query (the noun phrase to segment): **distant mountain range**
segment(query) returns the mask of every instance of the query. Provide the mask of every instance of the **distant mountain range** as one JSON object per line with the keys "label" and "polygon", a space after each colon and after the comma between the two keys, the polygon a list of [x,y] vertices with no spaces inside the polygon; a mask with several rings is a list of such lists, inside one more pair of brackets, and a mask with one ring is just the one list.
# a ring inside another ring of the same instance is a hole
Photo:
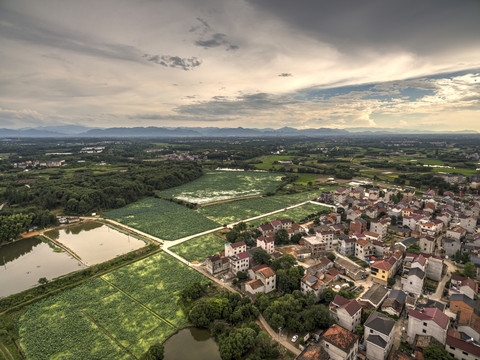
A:
{"label": "distant mountain range", "polygon": [[[263,129],[238,127],[234,128],[204,127],[129,127],[95,128],[72,125],[64,125],[62,126],[51,126],[30,128],[12,129],[0,128],[0,138],[39,138],[72,137],[110,138],[127,137],[171,138],[176,137],[291,137],[313,137],[334,136],[357,135],[405,134],[438,134],[441,132],[425,131],[419,132],[418,130],[404,129],[400,131],[398,129],[378,128],[355,128],[343,129],[325,128],[297,129],[290,127],[284,127],[279,129],[267,128]],[[478,132],[470,130],[465,131],[445,132],[443,133],[458,134],[464,133],[469,134],[478,134]]]}

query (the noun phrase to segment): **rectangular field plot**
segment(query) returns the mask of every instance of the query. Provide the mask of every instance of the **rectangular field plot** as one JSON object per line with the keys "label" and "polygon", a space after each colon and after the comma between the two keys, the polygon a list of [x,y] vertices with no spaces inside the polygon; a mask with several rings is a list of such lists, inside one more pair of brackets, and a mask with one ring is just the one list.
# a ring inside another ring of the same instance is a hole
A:
{"label": "rectangular field plot", "polygon": [[208,279],[196,271],[185,265],[168,254],[163,253],[159,253],[154,255],[126,267],[124,267],[103,276],[107,280],[137,300],[162,317],[176,326],[184,326],[187,322],[185,316],[177,305],[178,293],[187,285],[197,281],[208,281]]}
{"label": "rectangular field plot", "polygon": [[152,198],[148,198],[144,200],[130,204],[125,207],[107,212],[105,216],[128,226],[135,228],[164,240],[174,240],[216,228],[221,226],[214,221],[193,210],[169,201]]}
{"label": "rectangular field plot", "polygon": [[225,240],[214,234],[206,234],[208,235],[201,236],[172,247],[169,249],[185,259],[190,262],[198,261],[199,262],[203,262],[207,257],[211,255],[216,254],[224,249]]}
{"label": "rectangular field plot", "polygon": [[203,204],[264,194],[275,189],[281,182],[282,175],[273,173],[260,172],[222,171],[216,171],[207,173],[198,179],[186,184],[160,192],[159,195],[166,197],[178,199],[197,204]]}
{"label": "rectangular field plot", "polygon": [[101,278],[91,279],[81,285],[53,296],[29,306],[18,319],[19,341],[27,359],[114,359],[127,360],[138,358],[153,344],[163,340],[187,323],[187,319],[177,306],[178,292],[188,284],[197,281],[209,281],[207,278],[165,253],[159,253],[114,271]]}
{"label": "rectangular field plot", "polygon": [[225,203],[208,205],[197,210],[199,213],[212,220],[220,224],[228,224],[257,216],[274,211],[282,209],[285,206],[279,202],[273,201],[274,197],[269,197],[263,198],[259,197],[259,198],[244,199]]}
{"label": "rectangular field plot", "polygon": [[315,204],[307,203],[307,204],[275,214],[266,216],[259,219],[247,222],[249,226],[257,227],[262,224],[272,221],[278,218],[281,219],[288,218],[293,221],[298,222],[305,218],[308,215],[312,214],[317,213],[324,210],[330,210],[330,208]]}
{"label": "rectangular field plot", "polygon": [[159,331],[163,330],[163,337],[156,340],[160,342],[168,336],[175,328],[169,325],[164,321],[156,316],[121,292],[116,293],[90,305],[82,311],[91,317],[97,325],[104,329],[109,333],[124,347],[133,353],[135,356],[140,357],[148,348],[138,347],[137,343],[147,335],[155,330]]}

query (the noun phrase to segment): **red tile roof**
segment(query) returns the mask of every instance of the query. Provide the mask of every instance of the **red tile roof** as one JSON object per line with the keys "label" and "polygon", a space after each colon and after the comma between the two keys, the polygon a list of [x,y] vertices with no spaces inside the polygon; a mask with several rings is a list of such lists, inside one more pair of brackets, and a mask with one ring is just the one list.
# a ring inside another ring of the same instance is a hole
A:
{"label": "red tile roof", "polygon": [[428,320],[433,321],[443,329],[447,329],[448,324],[449,320],[448,316],[441,311],[437,308],[426,308],[421,311],[414,310],[410,310],[408,314],[410,316],[416,318],[420,320]]}
{"label": "red tile roof", "polygon": [[269,267],[265,267],[257,271],[261,272],[266,278],[268,278],[274,276],[275,276],[275,272]]}
{"label": "red tile roof", "polygon": [[238,258],[243,260],[244,259],[248,258],[249,257],[247,253],[248,252],[242,252],[238,254],[237,253]]}
{"label": "red tile roof", "polygon": [[480,346],[461,340],[459,332],[454,329],[449,329],[447,333],[446,342],[446,344],[455,348],[461,349],[461,350],[474,355],[475,356],[480,357]]}
{"label": "red tile roof", "polygon": [[348,353],[350,350],[356,343],[358,339],[358,336],[338,325],[334,324],[328,329],[325,332],[322,336],[323,339],[331,344],[344,351]]}
{"label": "red tile roof", "polygon": [[391,269],[392,265],[388,262],[384,260],[378,260],[380,261],[375,261],[371,266],[372,268],[376,268],[388,271],[389,270]]}
{"label": "red tile roof", "polygon": [[238,242],[230,244],[231,247],[234,248],[245,246],[246,246],[246,243],[243,241],[239,241],[241,242]]}
{"label": "red tile roof", "polygon": [[263,286],[263,284],[261,280],[257,279],[255,280],[253,280],[246,283],[246,285],[248,285],[254,290],[255,290]]}

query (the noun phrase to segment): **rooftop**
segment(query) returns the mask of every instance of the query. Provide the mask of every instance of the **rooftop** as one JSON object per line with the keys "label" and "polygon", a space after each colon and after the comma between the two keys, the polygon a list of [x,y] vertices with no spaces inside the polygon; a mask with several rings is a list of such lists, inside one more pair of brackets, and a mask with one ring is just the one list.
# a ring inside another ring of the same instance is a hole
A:
{"label": "rooftop", "polygon": [[364,327],[368,327],[381,333],[385,335],[389,335],[392,331],[395,324],[394,320],[376,311],[373,311],[365,322]]}
{"label": "rooftop", "polygon": [[358,336],[338,325],[334,324],[328,329],[325,332],[322,336],[323,339],[331,344],[344,351],[348,353],[352,347],[356,344],[358,340]]}
{"label": "rooftop", "polygon": [[360,300],[367,301],[371,302],[374,306],[378,307],[378,306],[383,300],[388,292],[388,290],[383,286],[379,284],[375,283],[370,288],[366,293],[361,296]]}
{"label": "rooftop", "polygon": [[437,308],[424,308],[422,311],[412,310],[409,311],[408,316],[424,321],[433,321],[439,326],[444,329],[448,329],[447,328],[449,321],[449,317]]}

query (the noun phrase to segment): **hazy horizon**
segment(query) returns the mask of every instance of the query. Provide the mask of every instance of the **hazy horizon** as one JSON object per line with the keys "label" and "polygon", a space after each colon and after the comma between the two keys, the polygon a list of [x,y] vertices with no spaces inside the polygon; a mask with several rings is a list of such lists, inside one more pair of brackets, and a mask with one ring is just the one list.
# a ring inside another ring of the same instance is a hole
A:
{"label": "hazy horizon", "polygon": [[435,131],[480,131],[480,21],[480,3],[475,0],[456,2],[441,0],[412,1],[380,0],[331,2],[314,0],[289,1],[263,0],[101,1],[68,2],[49,0],[40,3],[32,0],[5,0],[0,3],[0,123],[0,128],[14,129],[45,126],[74,125],[99,128],[146,126],[171,127],[318,128],[419,129]]}

